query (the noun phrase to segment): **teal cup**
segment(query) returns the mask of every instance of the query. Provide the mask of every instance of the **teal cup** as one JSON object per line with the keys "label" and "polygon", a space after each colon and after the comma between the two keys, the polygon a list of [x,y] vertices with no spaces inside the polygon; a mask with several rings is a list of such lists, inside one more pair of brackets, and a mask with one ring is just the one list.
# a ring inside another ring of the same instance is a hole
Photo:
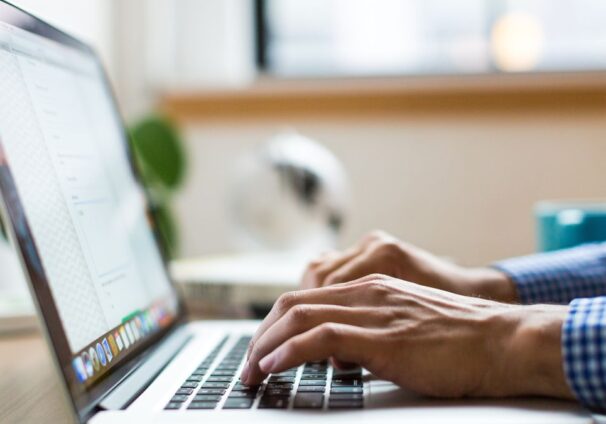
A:
{"label": "teal cup", "polygon": [[588,201],[572,202],[547,201],[538,203],[535,207],[535,214],[537,230],[538,251],[544,252],[568,248],[592,242],[606,241],[606,200],[602,201]]}

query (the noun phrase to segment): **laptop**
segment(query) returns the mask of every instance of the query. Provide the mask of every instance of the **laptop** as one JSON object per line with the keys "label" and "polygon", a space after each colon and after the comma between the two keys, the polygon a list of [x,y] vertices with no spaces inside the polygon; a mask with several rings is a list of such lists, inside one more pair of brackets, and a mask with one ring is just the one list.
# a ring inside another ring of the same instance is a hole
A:
{"label": "laptop", "polygon": [[537,399],[511,402],[481,401],[458,402],[422,399],[388,382],[377,380],[362,369],[338,370],[325,361],[309,363],[269,377],[260,386],[247,387],[238,380],[248,345],[258,321],[188,321],[181,299],[167,271],[145,192],[134,166],[126,134],[101,63],[91,47],[6,2],[0,1],[0,186],[3,215],[22,261],[45,333],[76,422],[113,423],[153,422],[158,423],[229,422],[282,420],[293,422],[352,420],[359,422],[401,422],[405,420],[480,422],[487,421],[585,422],[589,419],[574,404]]}

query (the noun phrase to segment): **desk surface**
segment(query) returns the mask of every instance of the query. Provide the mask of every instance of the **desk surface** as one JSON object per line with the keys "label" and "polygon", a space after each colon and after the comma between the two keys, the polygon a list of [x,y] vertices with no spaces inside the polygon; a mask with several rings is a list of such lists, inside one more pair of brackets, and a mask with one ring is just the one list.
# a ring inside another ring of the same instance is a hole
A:
{"label": "desk surface", "polygon": [[41,335],[36,333],[25,335],[0,337],[0,423],[66,423],[71,419],[69,408],[62,394],[62,389],[56,375],[48,349]]}

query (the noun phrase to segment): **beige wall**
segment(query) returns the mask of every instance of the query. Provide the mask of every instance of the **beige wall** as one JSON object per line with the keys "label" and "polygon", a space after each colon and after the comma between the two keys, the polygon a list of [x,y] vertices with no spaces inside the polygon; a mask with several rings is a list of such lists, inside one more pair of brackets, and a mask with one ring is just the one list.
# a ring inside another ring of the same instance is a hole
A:
{"label": "beige wall", "polygon": [[599,111],[580,111],[577,116],[554,113],[516,114],[491,113],[449,114],[377,119],[302,119],[289,121],[225,122],[189,124],[185,128],[191,163],[188,185],[177,199],[177,213],[181,221],[184,256],[230,251],[232,247],[229,229],[227,184],[234,158],[283,129],[286,124],[323,143],[344,162],[354,188],[354,200],[343,242],[349,244],[369,229],[380,228],[465,264],[482,264],[504,257],[531,252],[534,248],[534,228],[531,211],[534,202],[540,199],[606,197],[606,117]]}

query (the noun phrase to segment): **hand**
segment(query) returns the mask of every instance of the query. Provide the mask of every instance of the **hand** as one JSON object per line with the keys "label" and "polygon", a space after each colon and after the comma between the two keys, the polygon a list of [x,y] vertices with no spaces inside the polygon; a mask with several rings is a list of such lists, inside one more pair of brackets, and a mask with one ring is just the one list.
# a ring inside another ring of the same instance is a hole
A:
{"label": "hand", "polygon": [[371,275],[354,282],[290,293],[280,298],[253,338],[241,380],[247,384],[259,384],[267,374],[280,372],[307,362],[333,358],[338,362],[359,364],[377,376],[424,395],[443,397],[541,395],[572,398],[563,376],[560,337],[561,327],[567,311],[565,306],[527,306],[503,304],[482,299],[462,296],[379,275]]}
{"label": "hand", "polygon": [[354,280],[373,273],[378,273],[467,296],[477,296],[509,303],[517,302],[518,298],[514,283],[504,273],[490,268],[464,268],[449,262],[419,248],[401,241],[381,231],[376,231],[364,237],[359,243],[342,253],[335,252],[329,253],[310,263],[302,279],[302,289],[315,288]]}

